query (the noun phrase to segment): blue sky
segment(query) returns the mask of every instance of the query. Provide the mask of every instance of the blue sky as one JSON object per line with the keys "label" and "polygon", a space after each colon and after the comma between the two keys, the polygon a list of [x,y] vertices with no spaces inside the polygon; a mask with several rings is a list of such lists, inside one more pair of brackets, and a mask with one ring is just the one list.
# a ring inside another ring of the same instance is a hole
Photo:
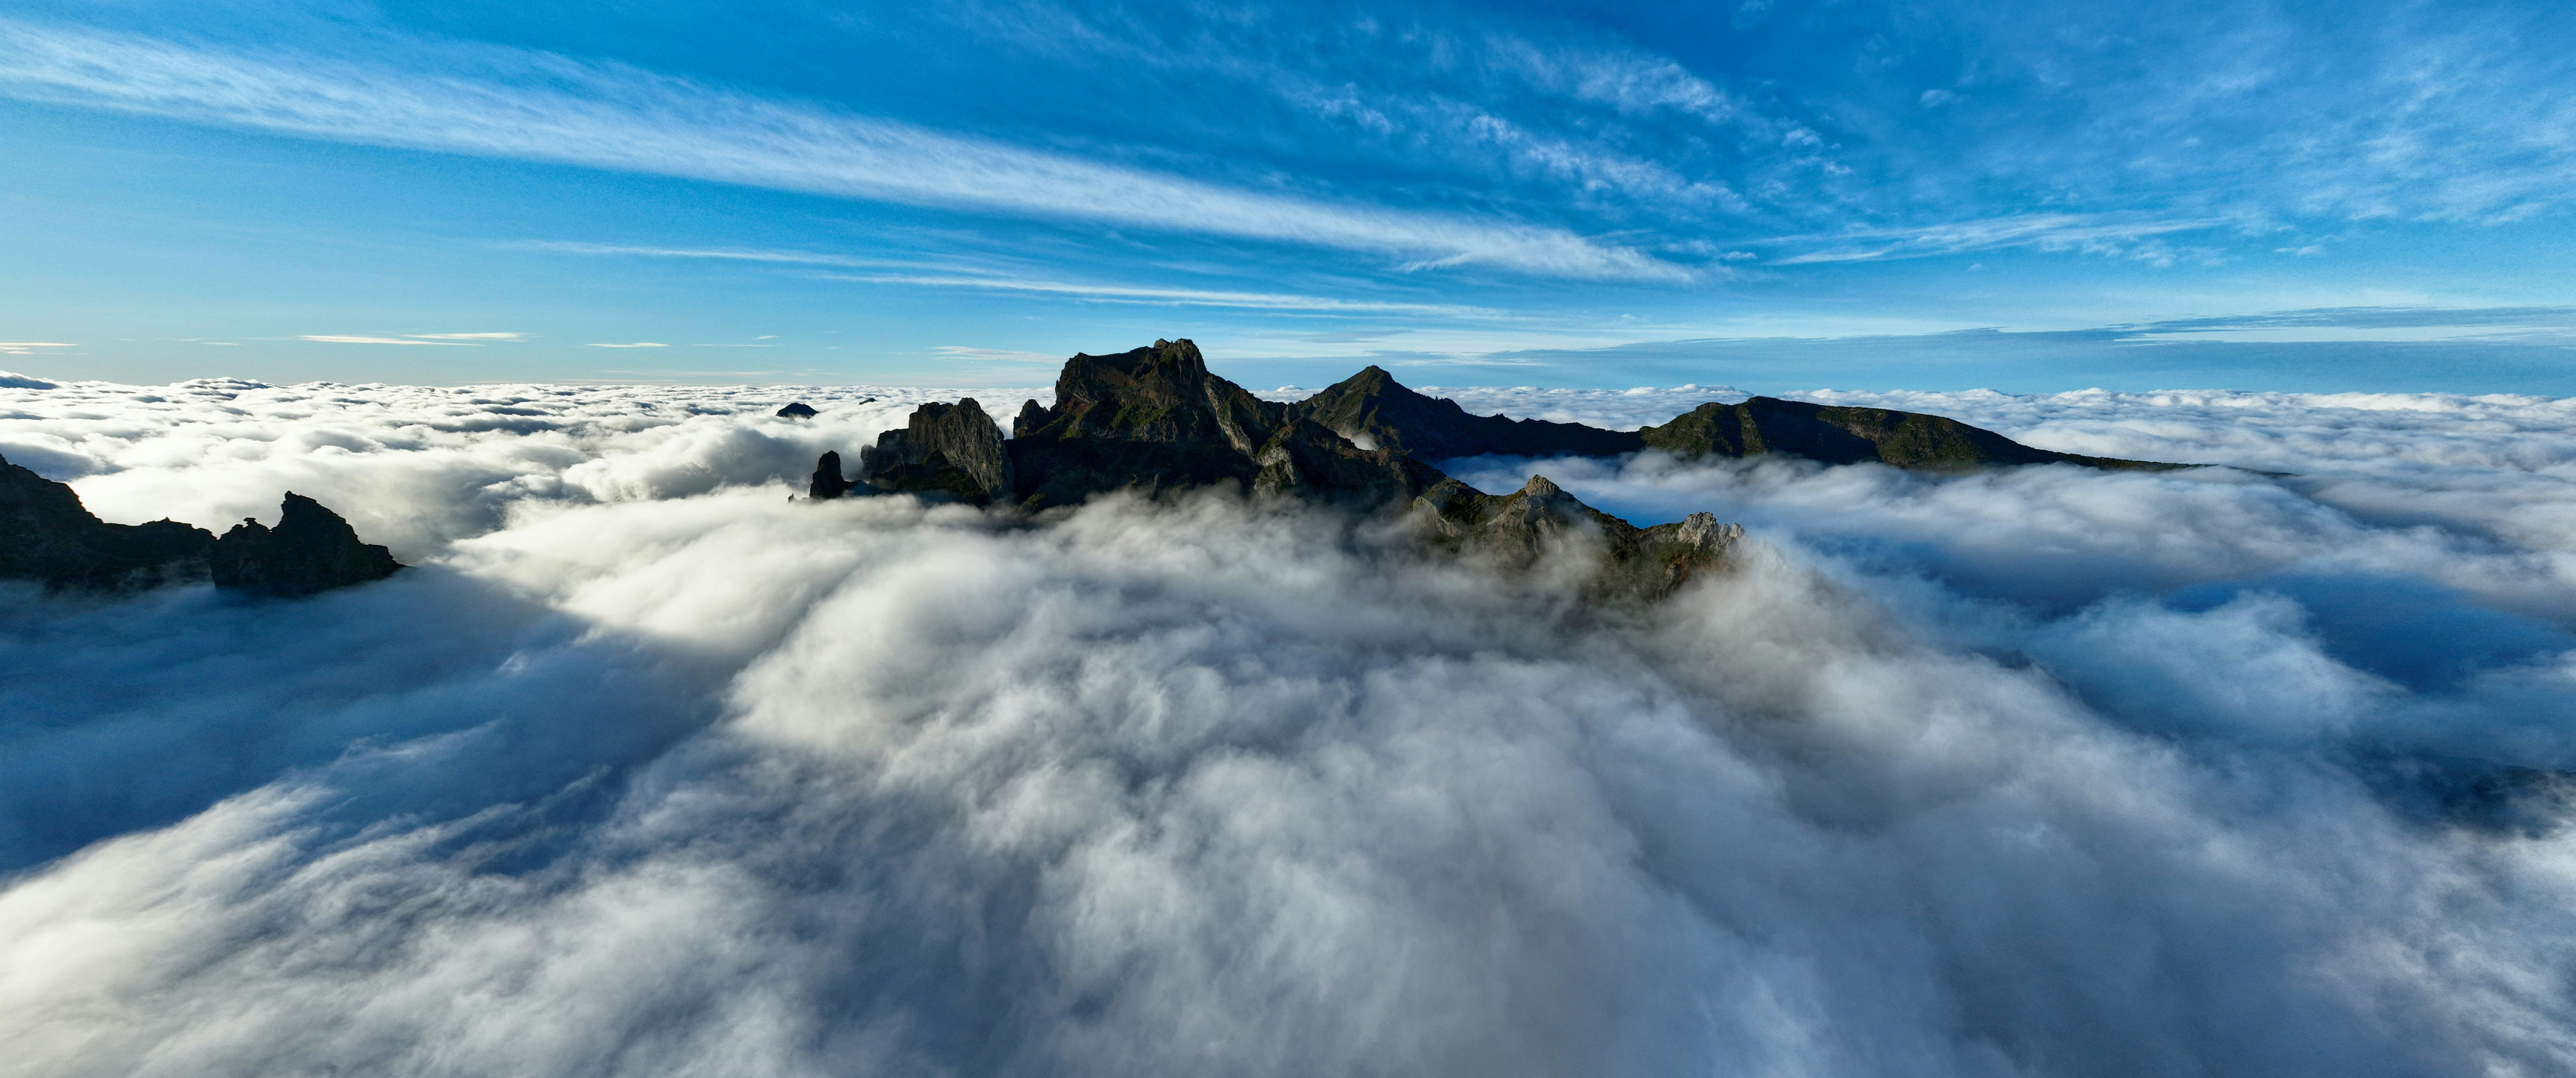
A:
{"label": "blue sky", "polygon": [[200,376],[446,383],[509,379],[1026,384],[1048,381],[1060,356],[1188,335],[1246,383],[1321,386],[1373,361],[1416,383],[2057,390],[2197,387],[2576,393],[2576,20],[2561,5],[1680,3],[1556,5],[159,4],[37,1],[0,18],[0,366],[46,377],[155,381]]}

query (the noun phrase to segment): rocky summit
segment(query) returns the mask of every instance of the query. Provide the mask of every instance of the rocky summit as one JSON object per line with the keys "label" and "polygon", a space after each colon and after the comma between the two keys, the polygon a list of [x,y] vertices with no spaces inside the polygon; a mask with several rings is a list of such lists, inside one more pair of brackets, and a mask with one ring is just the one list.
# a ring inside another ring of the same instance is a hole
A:
{"label": "rocky summit", "polygon": [[1094,494],[1129,488],[1152,492],[1231,482],[1260,493],[1291,491],[1311,498],[1377,503],[1410,497],[1446,477],[1401,450],[1364,448],[1278,403],[1262,401],[1233,382],[1211,374],[1194,343],[1179,339],[1113,356],[1078,355],[1067,361],[1058,379],[1052,408],[1025,401],[1008,447],[1017,472],[1014,494],[1026,509],[1078,503]]}
{"label": "rocky summit", "polygon": [[1015,491],[1014,465],[996,422],[970,397],[952,405],[933,403],[918,406],[905,429],[883,433],[876,446],[860,449],[860,478],[881,489],[942,492],[979,505],[1009,499]]}
{"label": "rocky summit", "polygon": [[386,546],[364,544],[345,520],[310,498],[287,491],[282,501],[278,527],[270,529],[247,517],[216,542],[210,558],[211,576],[218,588],[254,595],[274,597],[298,597],[387,577],[404,566],[394,560]]}
{"label": "rocky summit", "polygon": [[170,520],[131,525],[104,523],[87,511],[72,488],[0,459],[0,578],[39,581],[54,589],[129,591],[169,584],[212,580],[219,588],[245,594],[292,597],[381,578],[400,568],[385,546],[362,544],[345,520],[310,498],[287,492],[275,530],[247,520],[219,539],[207,530]]}
{"label": "rocky summit", "polygon": [[1615,455],[1644,448],[1637,433],[1604,430],[1579,424],[1473,415],[1450,399],[1430,397],[1398,384],[1387,371],[1373,365],[1354,376],[1290,407],[1291,412],[1315,421],[1363,447],[1400,449],[1434,460],[1490,455],[1530,456]]}
{"label": "rocky summit", "polygon": [[1412,508],[1429,529],[1435,544],[1483,555],[1509,568],[1525,568],[1544,552],[1580,532],[1598,538],[1606,554],[1603,570],[1594,580],[1596,590],[1628,594],[1660,595],[1673,591],[1695,575],[1723,565],[1730,547],[1744,535],[1741,525],[1719,523],[1711,513],[1693,513],[1682,522],[1639,528],[1620,518],[1589,507],[1542,476],[1533,476],[1521,489],[1505,496],[1487,495],[1455,479],[1445,479],[1415,499]]}
{"label": "rocky summit", "polygon": [[77,587],[124,590],[206,579],[208,556],[217,541],[210,532],[171,519],[136,525],[106,524],[90,513],[70,487],[0,458],[0,579],[38,580],[53,588]]}

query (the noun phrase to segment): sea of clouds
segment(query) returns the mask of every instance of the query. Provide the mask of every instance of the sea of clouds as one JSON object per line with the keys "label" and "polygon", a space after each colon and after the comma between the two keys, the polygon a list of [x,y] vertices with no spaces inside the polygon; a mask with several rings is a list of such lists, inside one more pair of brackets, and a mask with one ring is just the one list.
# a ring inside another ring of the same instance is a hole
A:
{"label": "sea of clouds", "polygon": [[[230,602],[199,586],[115,600],[0,593],[0,1074],[1378,1075],[2551,1075],[2576,1069],[2576,853],[2557,770],[2576,763],[2576,400],[2441,395],[1828,393],[1810,399],[1945,413],[2054,450],[2230,466],[2152,474],[2041,467],[1944,476],[1785,461],[1471,459],[1446,466],[1489,491],[1541,471],[1593,504],[1648,524],[1704,509],[1749,527],[1742,567],[1647,611],[1585,607],[1561,564],[1515,581],[1417,557],[1389,525],[1215,493],[1162,504],[1107,498],[1043,527],[906,498],[792,502],[821,450],[851,451],[946,389],[182,384],[150,387],[0,378],[0,456],[71,484],[105,520],[273,518],[283,490],[316,496],[415,567],[387,581],[290,603]],[[1739,392],[1688,386],[1623,393],[1445,388],[1473,410],[1633,427]],[[1001,415],[1044,389],[974,392]],[[769,414],[793,398],[823,411],[809,422]]]}

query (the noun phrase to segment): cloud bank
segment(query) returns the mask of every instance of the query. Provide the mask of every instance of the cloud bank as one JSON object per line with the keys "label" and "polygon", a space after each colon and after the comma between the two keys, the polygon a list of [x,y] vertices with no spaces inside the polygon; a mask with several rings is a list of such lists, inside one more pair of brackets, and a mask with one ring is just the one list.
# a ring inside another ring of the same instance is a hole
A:
{"label": "cloud bank", "polygon": [[[2576,1063],[2570,839],[2556,767],[2576,766],[2567,710],[2576,598],[2565,536],[2576,410],[2534,397],[1886,394],[2060,449],[2263,468],[2116,476],[2056,467],[1949,477],[1783,463],[1457,461],[1476,480],[1541,469],[1592,501],[1646,518],[1683,505],[1748,521],[1759,545],[1743,570],[1641,615],[1588,612],[1548,573],[1512,583],[1417,559],[1373,524],[1226,497],[1097,503],[1042,529],[898,498],[789,503],[815,451],[856,446],[932,390],[799,390],[818,420],[775,420],[780,391],[683,387],[275,387],[213,382],[0,389],[0,453],[70,480],[109,519],[263,513],[283,484],[324,498],[419,569],[297,606],[230,605],[199,589],[110,604],[13,593],[0,617],[0,849],[0,1047],[27,1073],[1430,1074],[2544,1074]],[[1450,391],[1478,408],[1659,421],[1699,389],[1592,395]]]}

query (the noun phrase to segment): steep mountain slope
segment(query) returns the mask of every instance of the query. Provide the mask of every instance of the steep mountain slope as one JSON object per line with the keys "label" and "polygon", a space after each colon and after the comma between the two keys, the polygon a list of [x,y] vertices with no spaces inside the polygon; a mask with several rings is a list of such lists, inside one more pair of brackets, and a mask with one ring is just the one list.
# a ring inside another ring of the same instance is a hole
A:
{"label": "steep mountain slope", "polygon": [[1361,445],[1406,450],[1428,460],[1450,459],[1492,454],[1521,456],[1612,455],[1639,450],[1644,444],[1636,433],[1603,430],[1583,425],[1470,414],[1452,400],[1426,396],[1395,381],[1389,373],[1373,365],[1350,378],[1289,407],[1292,413],[1312,420]]}
{"label": "steep mountain slope", "polygon": [[1994,432],[1941,416],[1875,408],[1837,407],[1758,396],[1736,405],[1707,403],[1662,425],[1636,431],[1642,445],[1688,459],[1712,454],[1739,457],[1778,452],[1833,464],[1875,462],[1908,469],[1963,470],[1982,466],[2063,463],[2118,470],[2163,470],[2188,466],[2074,455],[2028,447]]}

